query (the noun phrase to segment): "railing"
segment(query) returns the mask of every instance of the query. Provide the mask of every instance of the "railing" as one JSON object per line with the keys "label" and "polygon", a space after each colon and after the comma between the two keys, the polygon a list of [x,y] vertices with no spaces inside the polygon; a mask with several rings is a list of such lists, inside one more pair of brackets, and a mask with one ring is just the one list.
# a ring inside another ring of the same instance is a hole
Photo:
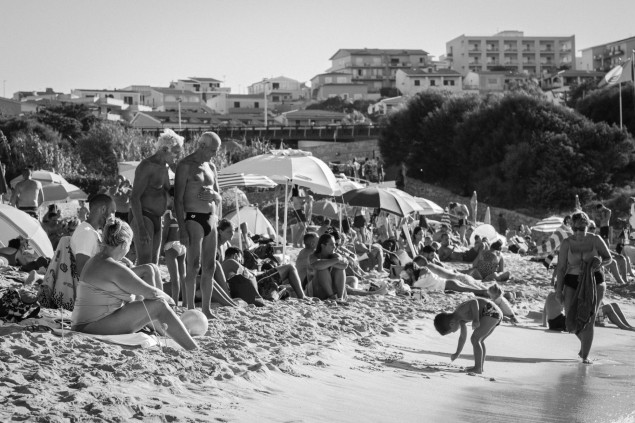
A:
{"label": "railing", "polygon": [[[329,125],[325,126],[270,126],[266,127],[262,126],[237,127],[223,126],[204,126],[193,128],[186,128],[181,130],[173,129],[182,135],[188,140],[194,140],[204,132],[211,131],[215,132],[222,138],[253,138],[303,140],[322,140],[343,141],[378,137],[383,129],[384,125]],[[158,137],[163,130],[162,128],[139,128],[142,133]]]}

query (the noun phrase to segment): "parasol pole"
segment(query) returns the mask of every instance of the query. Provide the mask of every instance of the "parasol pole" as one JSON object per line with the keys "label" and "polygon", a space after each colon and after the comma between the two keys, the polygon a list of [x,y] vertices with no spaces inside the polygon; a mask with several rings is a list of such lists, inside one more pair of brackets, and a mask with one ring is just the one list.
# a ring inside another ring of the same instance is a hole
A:
{"label": "parasol pole", "polygon": [[339,223],[339,232],[342,233],[342,207],[338,205]]}
{"label": "parasol pole", "polygon": [[236,215],[238,223],[238,225],[237,223],[239,238],[239,247],[241,251],[243,250],[242,243],[242,233],[241,226],[240,211],[238,199],[238,190],[236,187],[235,191],[235,195]]}
{"label": "parasol pole", "polygon": [[275,227],[276,241],[276,245],[279,245],[279,218],[278,214],[279,202],[277,195],[276,194],[275,203]]}
{"label": "parasol pole", "polygon": [[282,260],[284,265],[286,256],[287,236],[287,227],[288,221],[287,223],[288,213],[288,191],[289,179],[287,179],[285,183],[285,193],[284,200],[285,198],[284,207],[284,212],[283,235],[283,256]]}

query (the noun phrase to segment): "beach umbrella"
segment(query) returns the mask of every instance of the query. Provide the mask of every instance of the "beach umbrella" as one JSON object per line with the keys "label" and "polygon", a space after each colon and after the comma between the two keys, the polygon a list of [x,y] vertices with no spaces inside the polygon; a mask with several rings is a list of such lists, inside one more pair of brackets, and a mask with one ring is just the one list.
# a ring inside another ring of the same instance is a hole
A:
{"label": "beach umbrella", "polygon": [[470,204],[472,209],[472,219],[475,224],[477,220],[478,202],[477,197],[477,193],[475,190],[470,200]]}
{"label": "beach umbrella", "polygon": [[490,207],[488,206],[485,213],[484,220],[483,222],[488,225],[491,225],[491,220]]}
{"label": "beach umbrella", "polygon": [[318,200],[313,205],[313,214],[318,216],[322,216],[326,218],[338,220],[340,219],[339,210],[339,206],[335,202],[327,200]]}
{"label": "beach umbrella", "polygon": [[[131,185],[134,185],[135,172],[137,168],[141,161],[124,161],[118,163],[118,174],[121,175],[130,181]],[[171,185],[172,183],[173,185],[175,176],[174,172],[168,167],[168,173]]]}
{"label": "beach umbrella", "polygon": [[288,184],[295,184],[309,189],[315,193],[329,195],[334,195],[337,189],[336,177],[326,163],[307,152],[300,150],[286,149],[284,150],[272,150],[267,153],[246,159],[220,170],[219,174],[239,173],[265,175],[276,182],[285,184],[285,206],[283,232],[283,237],[285,241],[283,245],[283,254],[286,254],[286,239],[288,208]]}
{"label": "beach umbrella", "polygon": [[[265,175],[259,175],[239,173],[224,173],[219,173],[218,178],[218,184],[221,189],[240,186],[249,187],[272,188],[278,184]],[[238,194],[236,191],[235,203],[236,201],[236,217],[239,229],[241,224],[240,208],[238,202]],[[239,236],[239,245],[242,251],[242,238]]]}
{"label": "beach umbrella", "polygon": [[441,223],[442,225],[444,224],[448,226],[448,227],[452,227],[451,220],[448,212],[446,211],[445,211],[441,219]]}
{"label": "beach umbrella", "polygon": [[342,199],[344,203],[351,206],[375,208],[403,217],[415,211],[418,206],[412,204],[400,195],[390,191],[386,188],[372,187],[367,187],[361,189],[353,190],[343,194]]}
{"label": "beach umbrella", "polygon": [[43,185],[43,196],[45,202],[54,202],[74,200],[86,200],[89,196],[78,187],[69,183],[57,183],[55,184]]}
{"label": "beach umbrella", "polygon": [[536,223],[531,229],[538,232],[549,233],[553,232],[561,226],[562,226],[564,219],[560,217],[556,216],[551,216]]}
{"label": "beach umbrella", "polygon": [[581,211],[582,209],[579,197],[578,195],[575,195],[575,201],[574,210],[577,211]]}
{"label": "beach umbrella", "polygon": [[364,188],[366,185],[362,184],[362,183],[350,180],[347,178],[337,178],[337,190],[333,195],[340,196],[347,192],[352,190]]}
{"label": "beach umbrella", "polygon": [[[38,181],[42,183],[42,185],[68,183],[62,176],[54,172],[45,170],[36,170],[32,172],[31,179]],[[10,186],[13,187],[19,182],[25,179],[20,175],[10,181]]]}
{"label": "beach umbrella", "polygon": [[415,200],[419,205],[422,209],[418,213],[422,215],[426,215],[441,214],[445,211],[437,204],[431,201],[421,197],[414,197]]}
{"label": "beach umbrella", "polygon": [[21,237],[29,240],[30,244],[36,252],[41,256],[52,258],[54,253],[52,245],[46,233],[42,227],[39,221],[35,219],[26,213],[8,205],[0,204],[0,240],[4,245],[8,245],[9,240]]}

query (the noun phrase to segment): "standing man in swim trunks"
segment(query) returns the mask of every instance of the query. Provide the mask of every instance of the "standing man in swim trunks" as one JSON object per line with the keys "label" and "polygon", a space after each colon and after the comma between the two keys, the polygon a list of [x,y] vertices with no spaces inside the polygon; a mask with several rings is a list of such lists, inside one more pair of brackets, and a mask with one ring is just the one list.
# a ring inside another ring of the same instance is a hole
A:
{"label": "standing man in swim trunks", "polygon": [[612,211],[601,203],[596,206],[596,213],[598,221],[599,221],[600,235],[604,240],[607,245],[609,245],[609,232],[610,234],[609,228],[610,220]]}
{"label": "standing man in swim trunks", "polygon": [[202,311],[208,318],[212,317],[210,308],[210,304],[213,291],[213,278],[216,266],[216,252],[218,245],[217,227],[218,219],[217,211],[222,201],[218,184],[216,168],[212,161],[221,145],[221,140],[215,132],[205,132],[200,137],[197,150],[182,160],[177,167],[175,181],[175,205],[176,217],[179,225],[181,243],[187,247],[187,263],[186,268],[184,302],[187,309],[193,309],[195,305],[196,276],[202,268],[201,277]]}
{"label": "standing man in swim trunks", "polygon": [[469,209],[465,204],[457,203],[450,203],[450,213],[454,214],[458,219],[458,230],[460,238],[462,245],[466,245],[467,241],[465,235],[466,235],[469,213]]}
{"label": "standing man in swim trunks", "polygon": [[10,204],[27,213],[36,219],[39,219],[38,213],[38,209],[44,200],[43,195],[42,184],[38,181],[32,180],[32,174],[33,170],[32,166],[29,166],[22,171],[23,180],[17,183],[14,189],[10,202]]}
{"label": "standing man in swim trunks", "polygon": [[136,250],[136,259],[138,265],[149,263],[158,264],[159,253],[162,237],[162,218],[167,208],[168,193],[170,186],[168,166],[173,166],[181,153],[183,144],[183,138],[170,129],[166,129],[155,144],[156,152],[155,154],[141,161],[135,171],[135,178],[130,199],[130,221],[134,234],[134,242]]}

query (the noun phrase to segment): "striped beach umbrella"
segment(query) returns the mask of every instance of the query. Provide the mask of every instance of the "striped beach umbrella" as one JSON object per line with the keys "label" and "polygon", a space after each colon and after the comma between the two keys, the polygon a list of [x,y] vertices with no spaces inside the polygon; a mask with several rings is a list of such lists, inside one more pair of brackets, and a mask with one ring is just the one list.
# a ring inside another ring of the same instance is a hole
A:
{"label": "striped beach umbrella", "polygon": [[268,177],[263,175],[259,175],[239,173],[219,173],[218,178],[219,187],[222,189],[240,186],[245,187],[249,187],[272,188],[278,184]]}
{"label": "striped beach umbrella", "polygon": [[441,221],[442,226],[444,224],[448,226],[448,227],[452,227],[451,222],[451,220],[448,212],[446,211],[445,211],[442,216]]}
{"label": "striped beach umbrella", "polygon": [[561,227],[564,219],[560,217],[556,216],[552,216],[538,222],[538,223],[531,228],[533,230],[538,232],[549,233],[553,232],[557,229]]}

